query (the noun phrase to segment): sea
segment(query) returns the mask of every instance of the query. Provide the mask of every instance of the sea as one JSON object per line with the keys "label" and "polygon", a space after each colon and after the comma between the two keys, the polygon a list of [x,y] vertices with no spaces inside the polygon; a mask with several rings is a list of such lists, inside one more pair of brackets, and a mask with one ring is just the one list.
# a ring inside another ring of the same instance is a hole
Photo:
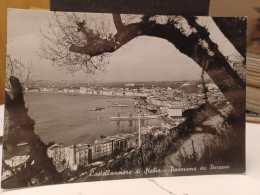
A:
{"label": "sea", "polygon": [[[29,109],[28,113],[31,118],[35,120],[35,133],[39,135],[42,141],[47,144],[53,142],[67,146],[76,143],[82,143],[93,144],[95,140],[100,139],[101,136],[110,136],[120,134],[126,134],[133,133],[139,129],[139,120],[131,121],[111,121],[110,117],[118,116],[118,112],[122,116],[129,116],[131,112],[133,116],[138,115],[139,109],[134,108],[133,104],[135,100],[131,98],[96,95],[75,95],[50,93],[30,92],[25,92],[25,99],[26,105]],[[141,127],[151,125],[159,125],[163,122],[161,118],[156,119],[141,121]],[[106,108],[95,112],[94,110],[97,106]],[[118,105],[133,105],[130,107],[115,107]],[[142,114],[148,111],[142,110]]]}

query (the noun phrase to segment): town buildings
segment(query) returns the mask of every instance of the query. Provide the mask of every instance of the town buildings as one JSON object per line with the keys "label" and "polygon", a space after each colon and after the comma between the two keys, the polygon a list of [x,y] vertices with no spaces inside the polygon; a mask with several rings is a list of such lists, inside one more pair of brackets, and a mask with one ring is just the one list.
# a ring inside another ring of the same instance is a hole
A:
{"label": "town buildings", "polygon": [[123,150],[127,148],[127,138],[122,137],[118,136],[111,136],[99,141],[97,140],[95,141],[93,145],[85,144],[74,144],[70,146],[66,147],[60,144],[55,144],[51,146],[47,149],[47,153],[50,158],[52,158],[54,164],[59,172],[63,171],[65,168],[69,168],[73,169],[78,166],[88,165],[89,164],[97,160],[110,155],[117,150]]}
{"label": "town buildings", "polygon": [[28,155],[25,155],[21,156],[15,156],[10,159],[4,160],[5,163],[11,170],[5,168],[7,167],[3,166],[2,173],[2,180],[3,182],[6,178],[7,179],[12,176],[12,174],[11,169],[13,172],[20,171],[21,171],[22,168],[26,168],[26,164],[27,160],[31,157]]}

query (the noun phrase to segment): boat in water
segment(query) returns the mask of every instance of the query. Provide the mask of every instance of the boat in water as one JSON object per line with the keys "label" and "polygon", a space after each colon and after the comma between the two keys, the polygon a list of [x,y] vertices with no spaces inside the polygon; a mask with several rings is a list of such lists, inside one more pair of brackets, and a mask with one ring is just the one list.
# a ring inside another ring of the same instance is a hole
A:
{"label": "boat in water", "polygon": [[90,110],[91,111],[97,111],[104,110],[106,108],[104,107],[97,106],[97,107]]}

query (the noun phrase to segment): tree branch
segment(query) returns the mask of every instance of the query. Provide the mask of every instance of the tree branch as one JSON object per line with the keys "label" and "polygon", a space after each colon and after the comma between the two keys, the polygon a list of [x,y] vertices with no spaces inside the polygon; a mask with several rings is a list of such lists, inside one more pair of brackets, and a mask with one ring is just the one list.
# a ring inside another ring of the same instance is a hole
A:
{"label": "tree branch", "polygon": [[121,32],[124,28],[125,27],[122,21],[120,14],[113,14],[113,18],[114,24],[117,30],[117,32]]}

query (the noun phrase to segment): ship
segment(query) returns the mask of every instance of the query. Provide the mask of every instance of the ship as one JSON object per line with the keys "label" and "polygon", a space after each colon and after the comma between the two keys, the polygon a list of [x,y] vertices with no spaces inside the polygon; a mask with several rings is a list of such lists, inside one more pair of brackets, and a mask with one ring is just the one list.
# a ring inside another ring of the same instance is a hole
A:
{"label": "ship", "polygon": [[99,111],[105,109],[105,107],[103,107],[97,106],[97,107],[90,110],[91,111]]}

